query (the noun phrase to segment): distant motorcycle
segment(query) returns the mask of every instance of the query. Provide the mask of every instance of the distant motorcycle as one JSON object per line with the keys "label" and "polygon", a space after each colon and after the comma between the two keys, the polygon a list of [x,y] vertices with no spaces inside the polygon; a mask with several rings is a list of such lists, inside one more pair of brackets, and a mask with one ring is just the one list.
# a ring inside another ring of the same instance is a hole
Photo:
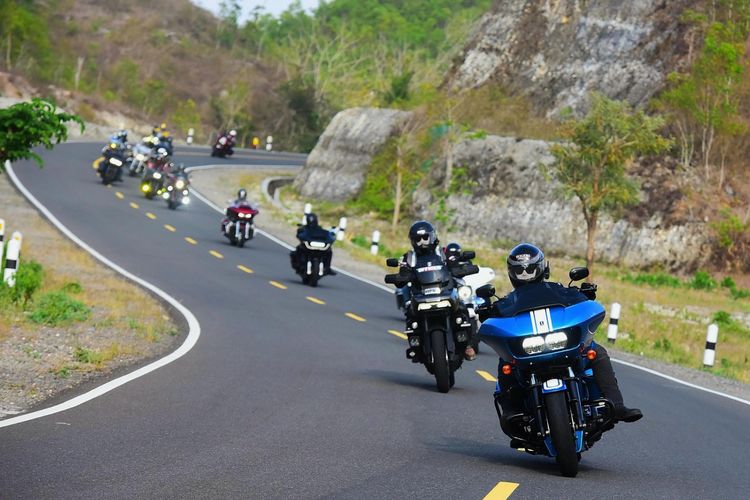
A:
{"label": "distant motorcycle", "polygon": [[150,166],[148,166],[144,172],[140,185],[140,188],[146,198],[151,199],[160,194],[162,190],[164,181],[164,173]]}
{"label": "distant motorcycle", "polygon": [[123,154],[117,151],[106,154],[100,163],[98,171],[103,184],[106,185],[110,184],[116,180],[119,180],[121,175],[121,170],[123,167],[125,159]]}
{"label": "distant motorcycle", "polygon": [[174,210],[179,206],[189,204],[190,200],[190,192],[189,188],[190,184],[187,174],[181,168],[177,172],[167,175],[164,188],[161,194],[162,198],[167,201],[168,208]]}
{"label": "distant motorcycle", "polygon": [[233,155],[234,152],[233,147],[234,143],[229,139],[225,136],[220,136],[217,140],[212,149],[211,154],[212,157],[218,157],[222,158]]}
{"label": "distant motorcycle", "polygon": [[319,227],[311,231],[305,230],[298,231],[298,237],[300,244],[295,250],[290,253],[291,264],[296,273],[302,278],[303,283],[316,288],[318,282],[326,273],[331,257],[331,248],[336,239],[333,233]]}
{"label": "distant motorcycle", "polygon": [[144,170],[148,160],[151,155],[151,148],[145,144],[141,143],[134,146],[133,151],[133,156],[128,166],[128,174],[132,177],[142,174]]}
{"label": "distant motorcycle", "polygon": [[254,236],[255,231],[254,224],[254,219],[260,211],[255,208],[250,206],[231,206],[226,209],[226,216],[221,223],[221,230],[223,235],[228,238],[231,244],[242,248],[247,241],[251,240]]}

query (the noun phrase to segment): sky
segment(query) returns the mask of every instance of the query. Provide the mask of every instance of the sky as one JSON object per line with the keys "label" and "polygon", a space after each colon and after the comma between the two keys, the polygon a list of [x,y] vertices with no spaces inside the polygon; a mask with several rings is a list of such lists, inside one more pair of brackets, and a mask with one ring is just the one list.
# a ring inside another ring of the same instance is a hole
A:
{"label": "sky", "polygon": [[[242,20],[245,20],[255,6],[263,6],[265,12],[276,16],[285,10],[294,0],[239,0],[239,4],[241,5],[243,14]],[[213,12],[218,14],[221,0],[191,0],[192,2]],[[318,6],[319,0],[302,0],[301,2],[303,9],[310,10]]]}

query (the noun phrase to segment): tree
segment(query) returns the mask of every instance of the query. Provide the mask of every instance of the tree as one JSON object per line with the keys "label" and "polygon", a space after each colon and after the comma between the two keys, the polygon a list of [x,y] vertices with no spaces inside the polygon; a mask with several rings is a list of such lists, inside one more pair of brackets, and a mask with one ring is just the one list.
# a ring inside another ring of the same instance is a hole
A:
{"label": "tree", "polygon": [[665,121],[659,116],[649,117],[642,111],[633,111],[627,103],[611,100],[597,93],[592,100],[592,108],[585,118],[569,122],[563,131],[566,142],[554,145],[551,150],[556,161],[551,168],[552,175],[560,182],[563,193],[569,197],[575,196],[580,202],[587,229],[587,266],[592,270],[594,262],[596,232],[600,214],[605,213],[613,214],[638,200],[638,187],[626,172],[636,156],[660,153],[669,148],[672,142],[658,133]]}
{"label": "tree", "polygon": [[19,103],[4,109],[0,109],[0,128],[3,132],[0,136],[0,172],[4,170],[5,161],[14,161],[22,159],[34,159],[42,168],[43,162],[40,156],[31,149],[41,145],[50,150],[54,145],[67,140],[68,134],[66,123],[71,122],[78,123],[82,133],[85,127],[83,121],[79,116],[62,112],[57,112],[56,106],[50,102],[42,99],[35,98],[30,102]]}

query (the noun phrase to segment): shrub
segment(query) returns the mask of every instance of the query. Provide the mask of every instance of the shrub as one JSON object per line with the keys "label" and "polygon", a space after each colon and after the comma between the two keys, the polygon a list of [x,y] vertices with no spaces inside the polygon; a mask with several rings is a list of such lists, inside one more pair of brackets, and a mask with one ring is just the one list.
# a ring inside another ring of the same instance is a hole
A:
{"label": "shrub", "polygon": [[732,278],[730,277],[726,277],[720,282],[720,286],[724,288],[732,289],[736,288],[736,284]]}
{"label": "shrub", "polygon": [[720,326],[730,326],[734,324],[734,320],[728,312],[724,311],[717,311],[713,316],[711,320]]}
{"label": "shrub", "polygon": [[730,288],[730,293],[733,299],[743,299],[749,297],[750,297],[750,291],[745,289],[734,288]]}
{"label": "shrub", "polygon": [[81,293],[82,289],[81,285],[77,282],[67,282],[62,288],[63,291],[67,293],[71,293],[76,294]]}
{"label": "shrub", "polygon": [[82,363],[93,364],[101,364],[103,360],[103,354],[94,350],[88,349],[78,346],[75,350],[74,357],[75,355],[76,360]]}
{"label": "shrub", "polygon": [[18,270],[15,276],[15,286],[9,287],[3,283],[1,286],[5,289],[4,293],[12,302],[17,304],[21,302],[25,304],[30,300],[41,285],[43,276],[43,270],[41,265],[34,261],[27,261],[18,266]]}
{"label": "shrub", "polygon": [[620,278],[624,281],[639,285],[643,284],[655,287],[666,287],[677,288],[683,285],[678,278],[668,274],[659,272],[651,274],[647,273],[639,273],[635,275],[628,273]]}
{"label": "shrub", "polygon": [[714,290],[717,286],[717,282],[712,278],[708,272],[704,271],[697,271],[692,280],[687,284],[692,288],[702,290]]}
{"label": "shrub", "polygon": [[356,235],[351,239],[351,243],[352,243],[357,246],[364,248],[368,248],[371,246],[371,242],[366,238],[365,237],[360,235]]}
{"label": "shrub", "polygon": [[89,308],[81,302],[68,296],[64,291],[56,291],[43,295],[29,317],[30,320],[36,323],[54,326],[75,321],[82,321],[87,319],[90,314]]}

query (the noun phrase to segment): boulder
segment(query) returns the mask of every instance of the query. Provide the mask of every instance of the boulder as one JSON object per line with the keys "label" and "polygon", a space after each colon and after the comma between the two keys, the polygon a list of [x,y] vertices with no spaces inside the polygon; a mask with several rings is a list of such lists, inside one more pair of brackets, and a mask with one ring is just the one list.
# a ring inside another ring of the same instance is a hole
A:
{"label": "boulder", "polygon": [[[545,174],[545,167],[554,162],[548,142],[493,136],[488,136],[482,139],[464,141],[455,145],[453,152],[455,168],[465,169],[466,187],[450,194],[445,201],[444,215],[448,216],[448,225],[466,237],[478,237],[510,245],[523,241],[539,245],[548,252],[579,256],[586,255],[586,226],[578,199],[566,199],[561,195],[558,183]],[[675,214],[683,195],[674,180],[674,169],[649,167],[643,170],[649,176],[641,179],[645,187],[641,202],[618,218],[603,216],[599,223],[596,242],[597,259],[639,268],[655,266],[671,269],[691,269],[697,267],[709,254],[708,230],[704,221],[681,218]],[[429,186],[440,186],[443,169],[438,165],[429,181],[420,187],[414,196],[415,209],[420,216],[434,220],[439,203]]]}
{"label": "boulder", "polygon": [[335,116],[324,132],[295,179],[294,186],[303,196],[331,201],[343,201],[354,198],[361,190],[364,184],[368,168],[373,158],[391,137],[399,133],[400,129],[410,116],[409,112],[391,109],[369,108],[352,108],[340,112]]}
{"label": "boulder", "polygon": [[626,100],[635,105],[642,105],[663,88],[667,75],[685,64],[692,40],[688,25],[681,22],[681,15],[687,8],[694,7],[698,0],[598,0],[594,2],[579,0],[561,0],[542,2],[535,0],[504,0],[495,2],[493,10],[482,17],[475,27],[469,43],[447,76],[444,85],[452,89],[477,88],[491,81],[527,96],[537,109],[548,116],[554,116],[568,108],[579,114],[586,110],[588,94],[592,91],[598,91],[613,99]]}

